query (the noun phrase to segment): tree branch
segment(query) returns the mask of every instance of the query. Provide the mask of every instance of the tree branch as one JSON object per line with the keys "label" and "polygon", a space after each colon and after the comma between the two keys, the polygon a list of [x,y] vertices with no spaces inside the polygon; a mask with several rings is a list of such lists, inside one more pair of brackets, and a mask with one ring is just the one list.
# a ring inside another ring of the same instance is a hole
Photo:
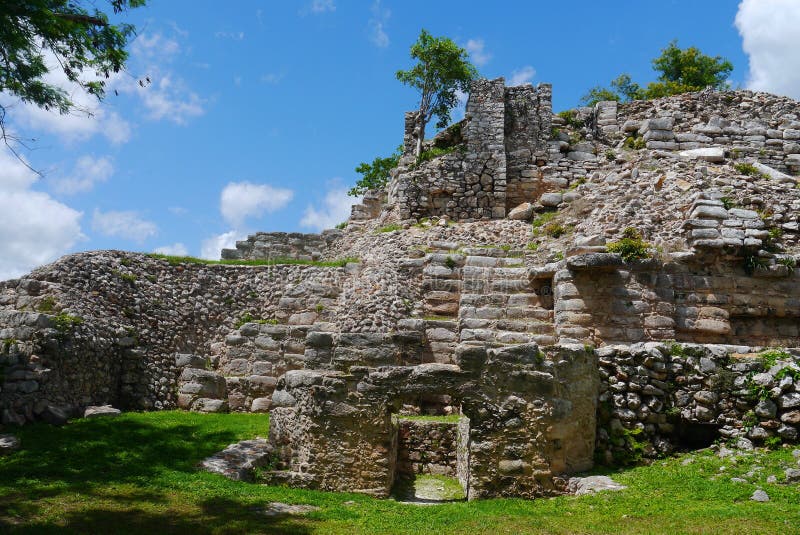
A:
{"label": "tree branch", "polygon": [[107,22],[99,18],[86,15],[66,13],[54,13],[55,16],[60,18],[66,20],[79,23],[90,24],[96,26],[108,26]]}

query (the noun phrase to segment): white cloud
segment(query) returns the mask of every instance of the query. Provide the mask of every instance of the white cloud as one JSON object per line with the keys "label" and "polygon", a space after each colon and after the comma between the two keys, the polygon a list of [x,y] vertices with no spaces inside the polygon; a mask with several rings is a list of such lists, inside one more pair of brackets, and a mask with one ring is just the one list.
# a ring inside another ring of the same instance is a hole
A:
{"label": "white cloud", "polygon": [[53,186],[56,192],[67,194],[72,194],[90,191],[98,183],[104,182],[113,174],[114,170],[112,162],[109,157],[96,158],[89,156],[82,156],[77,161],[71,174],[55,180]]}
{"label": "white cloud", "polygon": [[201,247],[201,258],[212,260],[219,260],[221,256],[221,251],[223,248],[234,249],[237,241],[246,239],[246,234],[236,230],[231,231],[217,235],[212,236],[203,241]]}
{"label": "white cloud", "polygon": [[346,189],[337,189],[330,189],[323,200],[322,207],[318,208],[312,205],[308,205],[300,222],[301,226],[318,230],[322,230],[332,228],[336,225],[347,220],[351,212],[351,206],[360,202],[360,199],[355,198],[348,196]]}
{"label": "white cloud", "polygon": [[153,66],[145,71],[152,73],[148,76],[154,83],[141,85],[136,80],[125,79],[113,88],[122,93],[131,93],[137,95],[148,112],[148,118],[152,120],[159,120],[164,119],[180,125],[186,124],[190,118],[203,115],[205,111],[203,106],[205,101],[187,87],[184,81],[169,72],[161,72],[157,66]]}
{"label": "white cloud", "polygon": [[131,56],[128,66],[131,71],[145,73],[138,79],[126,74],[115,77],[109,84],[109,90],[137,96],[147,111],[147,118],[154,120],[167,120],[180,125],[186,124],[190,119],[205,114],[205,100],[189,88],[186,82],[169,68],[170,63],[182,52],[180,44],[174,39],[157,32],[150,34],[140,34],[131,46]]}
{"label": "white cloud", "polygon": [[530,83],[533,79],[536,73],[535,69],[531,66],[525,66],[512,72],[512,75],[508,82],[508,86],[516,86],[525,84]]}
{"label": "white cloud", "polygon": [[749,57],[749,74],[747,85],[750,89],[771,92],[792,97],[796,99],[800,98],[800,24],[800,3],[796,0],[743,0],[739,5],[735,23],[743,40],[743,49]]}
{"label": "white cloud", "polygon": [[154,222],[146,220],[140,217],[138,213],[134,211],[114,211],[102,212],[96,209],[94,210],[92,222],[92,229],[104,235],[127,239],[140,243],[144,242],[148,237],[155,236],[158,231],[158,227]]}
{"label": "white cloud", "polygon": [[285,76],[281,73],[268,73],[261,75],[260,80],[264,83],[272,85],[278,84]]}
{"label": "white cloud", "polygon": [[248,217],[258,216],[278,210],[287,205],[295,195],[291,189],[276,188],[266,184],[255,184],[248,182],[231,182],[226,185],[221,194],[220,201],[220,210],[225,220],[234,226],[238,226]]}
{"label": "white cloud", "polygon": [[390,42],[389,37],[385,30],[385,27],[391,14],[390,10],[382,7],[381,0],[375,0],[371,8],[372,16],[368,21],[368,25],[370,33],[370,41],[376,46],[383,48],[387,47]]}
{"label": "white cloud", "polygon": [[[63,142],[72,143],[85,140],[95,135],[101,134],[114,144],[120,144],[128,141],[131,134],[131,125],[107,105],[101,104],[96,97],[87,93],[79,85],[68,80],[54,55],[46,51],[44,55],[45,63],[51,70],[42,77],[43,82],[62,89],[69,95],[75,107],[70,113],[61,114],[56,110],[46,110],[31,103],[24,103],[8,93],[0,93],[0,104],[9,109],[9,117],[14,124],[25,130],[35,130],[57,135]],[[93,71],[87,70],[80,75],[84,79],[97,79]],[[109,88],[120,78],[121,74],[114,74],[106,81]]]}
{"label": "white cloud", "polygon": [[166,37],[160,33],[144,33],[137,36],[135,40],[131,43],[131,53],[141,59],[156,59],[160,61],[177,55],[180,51],[180,45],[176,40]]}
{"label": "white cloud", "polygon": [[475,65],[480,67],[488,63],[492,57],[491,53],[485,51],[485,44],[483,39],[469,39],[467,42],[465,47]]}
{"label": "white cloud", "polygon": [[241,41],[245,39],[245,34],[243,31],[233,32],[226,32],[218,31],[213,35],[217,38],[226,39],[230,39],[236,41]]}
{"label": "white cloud", "polygon": [[304,16],[310,13],[316,15],[322,14],[328,12],[332,12],[336,10],[336,6],[334,0],[311,0],[313,1],[301,10],[300,14]]}
{"label": "white cloud", "polygon": [[0,280],[21,276],[34,267],[53,260],[65,253],[76,243],[86,237],[81,233],[80,220],[83,214],[55,200],[45,193],[30,189],[36,181],[36,175],[6,150],[0,152]]}
{"label": "white cloud", "polygon": [[167,245],[156,248],[153,252],[159,254],[174,256],[186,256],[189,254],[186,246],[182,243],[178,242],[170,245]]}

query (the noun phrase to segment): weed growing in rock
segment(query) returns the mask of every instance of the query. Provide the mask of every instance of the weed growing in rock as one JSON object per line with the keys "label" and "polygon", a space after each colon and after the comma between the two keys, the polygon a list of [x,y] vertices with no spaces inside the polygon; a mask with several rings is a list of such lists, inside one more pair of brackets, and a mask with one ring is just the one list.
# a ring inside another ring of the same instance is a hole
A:
{"label": "weed growing in rock", "polygon": [[39,303],[37,307],[37,311],[44,313],[52,312],[56,304],[55,299],[51,296],[45,296]]}
{"label": "weed growing in rock", "polygon": [[552,221],[557,215],[558,212],[552,211],[550,212],[545,212],[537,216],[532,222],[532,226],[535,232],[536,232],[541,228]]}
{"label": "weed growing in rock", "polygon": [[566,110],[558,113],[557,115],[563,119],[567,125],[573,128],[581,128],[585,126],[585,123],[578,118],[575,110]]}
{"label": "weed growing in rock", "polygon": [[756,271],[769,269],[768,268],[769,265],[767,260],[756,255],[749,254],[744,257],[743,268],[746,274],[752,276]]}
{"label": "weed growing in rock", "polygon": [[388,224],[377,229],[377,233],[385,233],[402,230],[402,226],[398,224]]}
{"label": "weed growing in rock", "polygon": [[83,319],[79,317],[62,312],[54,316],[52,320],[54,327],[61,336],[65,335],[83,323]]}
{"label": "weed growing in rock", "polygon": [[634,150],[640,150],[646,148],[646,143],[644,139],[640,137],[633,136],[629,136],[624,140],[623,145],[624,148]]}
{"label": "weed growing in rock", "polygon": [[628,227],[623,232],[623,236],[620,240],[609,243],[606,247],[608,252],[620,254],[624,261],[628,262],[632,262],[636,260],[645,259],[651,256],[650,252],[651,244],[643,240],[641,233],[636,229],[632,227]]}
{"label": "weed growing in rock", "polygon": [[755,165],[748,163],[734,163],[734,168],[739,174],[747,176],[760,177],[764,177],[763,173],[758,170]]}
{"label": "weed growing in rock", "polygon": [[760,359],[765,368],[770,368],[774,366],[779,360],[784,361],[789,361],[793,360],[792,355],[783,350],[777,349],[773,349],[762,352],[758,355]]}
{"label": "weed growing in rock", "polygon": [[794,273],[793,272],[797,265],[795,258],[790,256],[782,257],[776,260],[778,264],[786,266],[790,273]]}

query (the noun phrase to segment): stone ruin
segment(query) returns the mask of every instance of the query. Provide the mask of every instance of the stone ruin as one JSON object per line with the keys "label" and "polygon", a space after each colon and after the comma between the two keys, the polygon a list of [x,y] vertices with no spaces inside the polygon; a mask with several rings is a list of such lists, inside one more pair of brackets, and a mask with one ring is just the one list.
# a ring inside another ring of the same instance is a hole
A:
{"label": "stone ruin", "polygon": [[[404,154],[387,187],[364,195],[344,228],[319,234],[258,233],[221,253],[226,260],[273,259],[272,265],[216,265],[172,261],[134,253],[103,251],[71,255],[20,278],[0,283],[0,407],[4,425],[40,420],[59,424],[90,406],[109,404],[125,410],[183,409],[206,412],[245,411],[270,413],[269,440],[252,440],[228,455],[243,460],[236,470],[218,463],[218,471],[241,479],[258,463],[265,481],[295,486],[387,496],[397,481],[423,471],[457,477],[469,499],[497,496],[537,497],[569,492],[568,476],[601,463],[629,463],[722,439],[797,442],[800,424],[800,289],[796,267],[800,248],[800,104],[789,99],[745,91],[708,91],[628,104],[606,102],[554,116],[549,85],[509,87],[500,79],[474,83],[463,120],[422,143],[423,149],[439,148],[436,158],[415,159],[414,114],[405,114]],[[631,226],[649,243],[647,258],[627,258],[607,248]],[[413,414],[451,414],[444,423],[408,420]]]}

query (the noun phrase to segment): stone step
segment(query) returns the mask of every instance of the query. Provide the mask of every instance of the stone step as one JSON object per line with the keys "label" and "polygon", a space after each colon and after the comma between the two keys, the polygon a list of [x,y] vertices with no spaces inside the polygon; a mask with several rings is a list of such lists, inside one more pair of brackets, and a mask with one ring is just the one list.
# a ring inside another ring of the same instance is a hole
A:
{"label": "stone step", "polygon": [[472,278],[473,279],[484,279],[489,280],[504,279],[529,280],[529,273],[527,267],[490,267],[464,266],[461,271],[461,274],[464,279]]}
{"label": "stone step", "polygon": [[542,345],[552,345],[556,343],[556,337],[551,334],[539,334],[525,333],[513,331],[504,331],[489,329],[465,329],[461,331],[460,342],[479,342],[509,344],[516,344],[533,342]]}

